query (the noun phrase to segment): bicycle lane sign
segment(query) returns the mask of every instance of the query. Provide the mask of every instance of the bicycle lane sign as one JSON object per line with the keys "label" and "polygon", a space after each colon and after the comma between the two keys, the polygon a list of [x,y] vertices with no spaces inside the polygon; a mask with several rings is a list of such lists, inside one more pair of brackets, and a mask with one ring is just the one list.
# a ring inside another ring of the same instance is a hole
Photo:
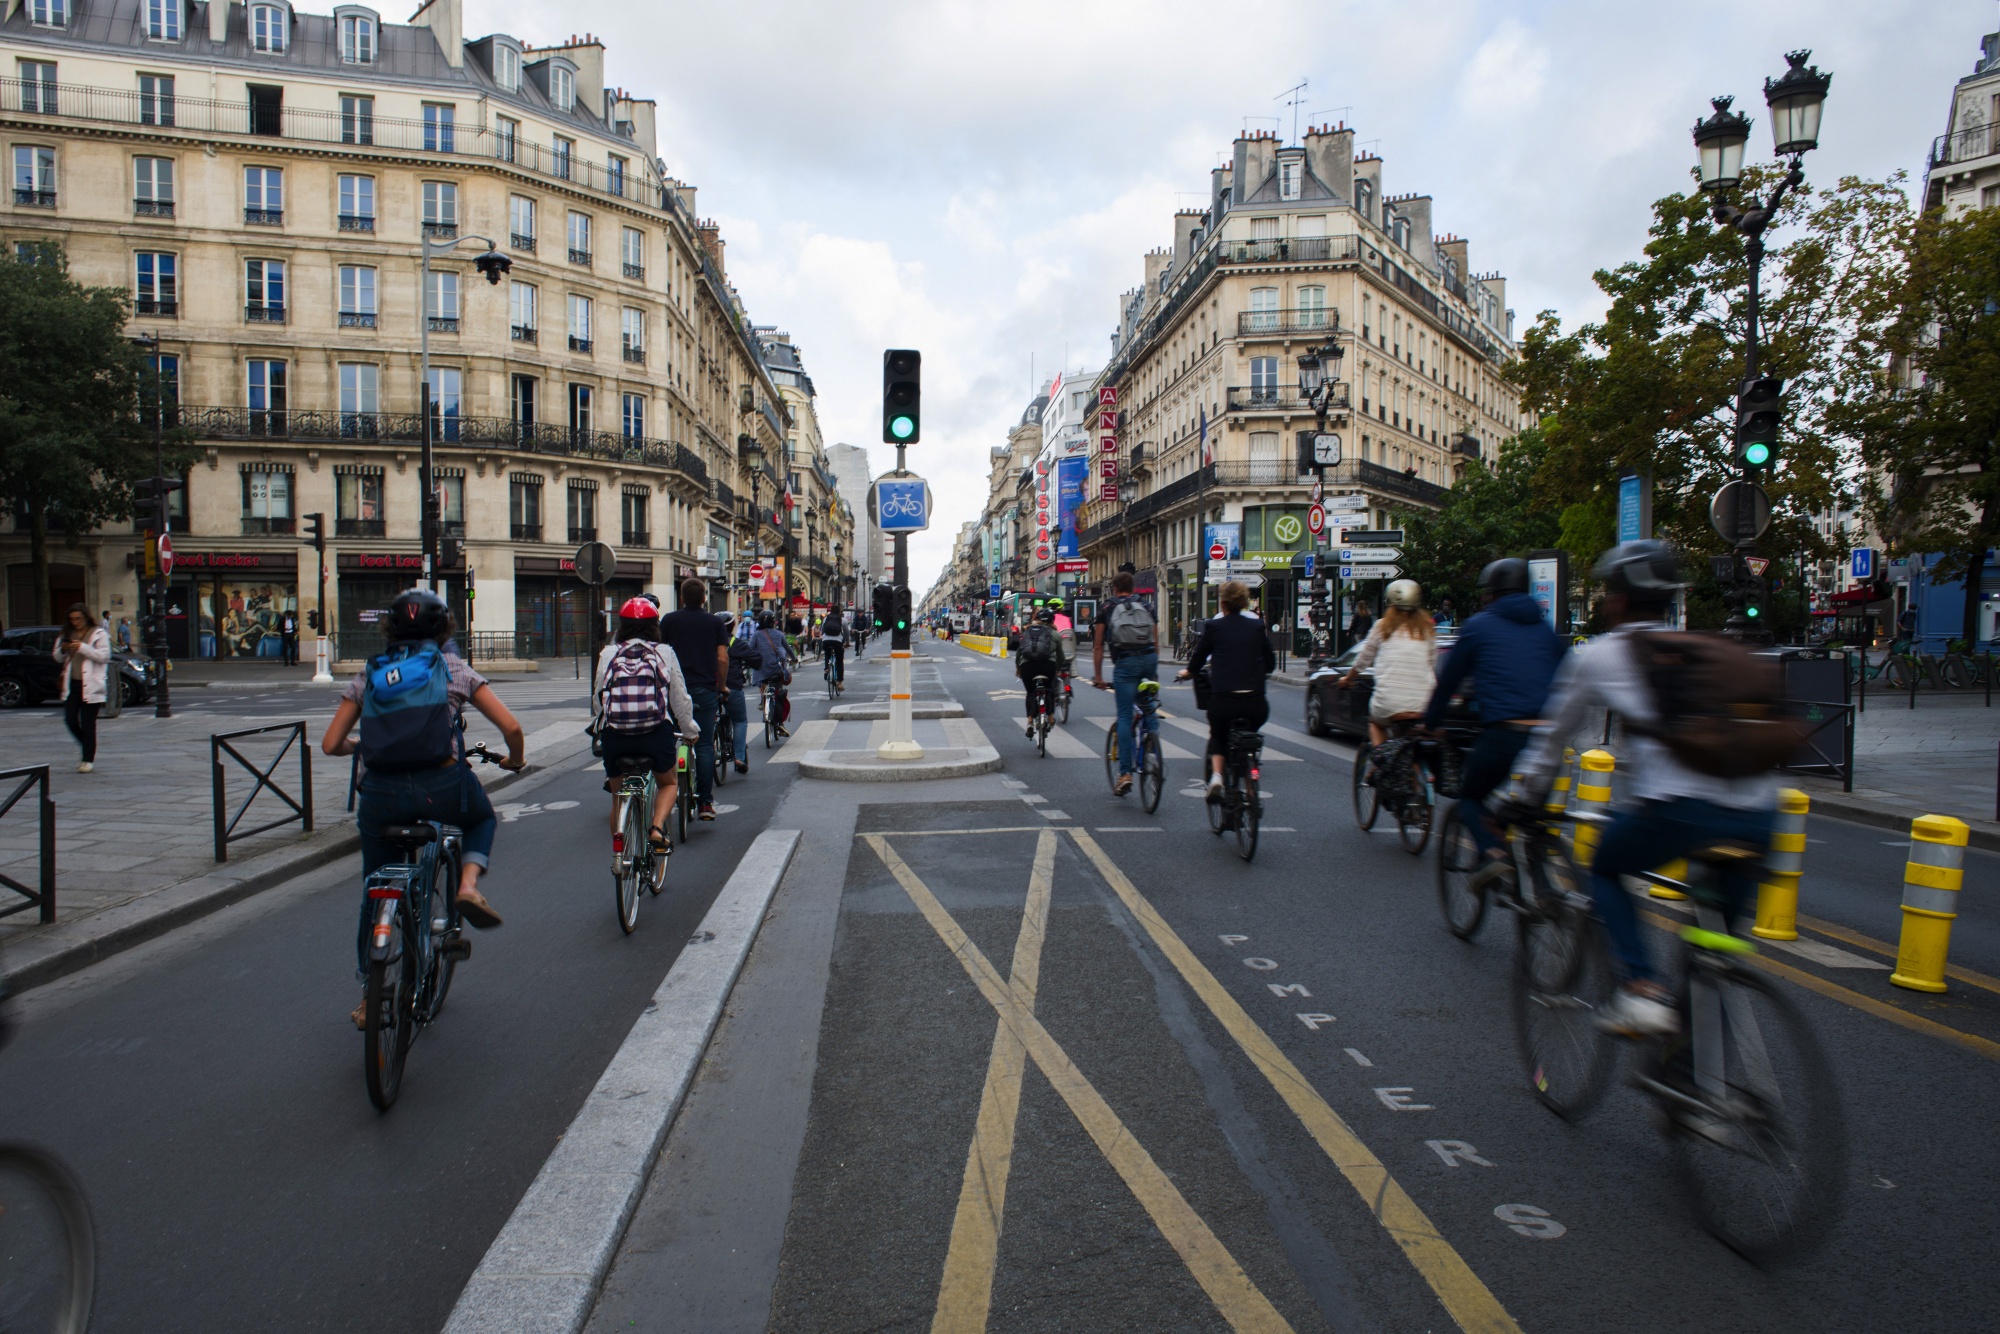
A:
{"label": "bicycle lane sign", "polygon": [[904,474],[885,476],[876,480],[870,492],[870,509],[879,529],[888,534],[917,532],[927,529],[931,503],[928,483],[922,478]]}

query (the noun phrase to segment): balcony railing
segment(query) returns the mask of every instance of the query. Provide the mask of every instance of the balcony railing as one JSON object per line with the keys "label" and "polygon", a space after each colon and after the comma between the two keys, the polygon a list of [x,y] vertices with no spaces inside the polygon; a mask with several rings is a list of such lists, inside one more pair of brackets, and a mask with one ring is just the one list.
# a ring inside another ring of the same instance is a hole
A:
{"label": "balcony railing", "polygon": [[513,542],[529,542],[538,543],[542,541],[543,525],[537,524],[512,523],[510,527],[510,537]]}
{"label": "balcony railing", "polygon": [[1244,336],[1288,337],[1319,335],[1330,332],[1333,327],[1333,314],[1330,308],[1313,307],[1239,312],[1237,333]]}
{"label": "balcony railing", "polygon": [[510,329],[511,341],[533,344],[538,342],[538,329],[534,326],[512,325]]}
{"label": "balcony railing", "polygon": [[284,209],[258,208],[244,207],[244,223],[248,225],[269,226],[282,226]]}
{"label": "balcony railing", "polygon": [[1356,236],[1345,236],[1310,238],[1288,238],[1224,242],[1221,246],[1221,261],[1227,263],[1298,262],[1328,262],[1353,260],[1359,257],[1359,241]]}
{"label": "balcony railing", "polygon": [[433,333],[448,333],[455,334],[460,332],[460,318],[455,316],[438,316],[434,315],[426,317],[429,331]]}
{"label": "balcony railing", "polygon": [[568,250],[569,262],[584,266],[590,266],[592,262],[592,252],[571,247]]}
{"label": "balcony railing", "polygon": [[296,519],[292,517],[264,517],[242,516],[242,532],[244,536],[282,535],[293,534],[296,530]]}
{"label": "balcony railing", "polygon": [[173,299],[136,298],[135,303],[135,314],[157,316],[163,318],[178,318],[178,301]]}
{"label": "balcony railing", "polygon": [[371,312],[340,311],[338,317],[338,323],[340,328],[350,328],[373,329],[377,327],[377,313]]}
{"label": "balcony railing", "polygon": [[590,354],[593,349],[593,341],[588,338],[584,338],[573,334],[568,336],[568,347],[570,351],[582,354]]}
{"label": "balcony railing", "polygon": [[458,227],[456,223],[433,222],[427,221],[422,224],[423,239],[435,241],[454,240],[458,237]]}
{"label": "balcony railing", "polygon": [[643,280],[645,276],[645,269],[643,265],[626,261],[622,266],[623,276],[629,279]]}
{"label": "balcony railing", "polygon": [[1980,126],[1937,137],[1934,141],[1929,156],[1930,168],[1953,163],[1962,163],[2000,153],[2000,126]]}
{"label": "balcony railing", "polygon": [[730,486],[716,479],[711,479],[709,486],[711,503],[725,511],[733,513],[736,507],[736,495]]}
{"label": "balcony railing", "polygon": [[1310,412],[1311,406],[1300,394],[1296,385],[1292,386],[1252,387],[1232,386],[1226,389],[1225,407],[1228,412]]}
{"label": "balcony railing", "polygon": [[510,233],[509,247],[529,253],[536,253],[536,238],[531,235],[525,235],[518,233]]}
{"label": "balcony railing", "polygon": [[372,215],[340,214],[338,218],[338,230],[342,232],[371,233],[375,231],[376,218]]}
{"label": "balcony railing", "polygon": [[134,204],[135,217],[170,218],[175,217],[175,202],[171,200],[143,199],[135,199]]}
{"label": "balcony railing", "polygon": [[286,308],[281,304],[253,304],[245,306],[245,318],[247,322],[274,324],[282,324],[286,322]]}
{"label": "balcony railing", "polygon": [[650,548],[650,534],[644,530],[624,529],[621,535],[621,545],[626,548],[645,549]]}
{"label": "balcony railing", "polygon": [[379,538],[385,536],[385,519],[336,518],[335,523],[335,536],[346,538]]}
{"label": "balcony railing", "polygon": [[55,208],[57,201],[57,192],[52,190],[40,190],[28,188],[16,187],[14,191],[14,200],[17,205],[48,208]]}
{"label": "balcony railing", "polygon": [[623,346],[622,352],[623,360],[627,363],[642,365],[646,363],[646,353],[644,348],[640,346],[634,346],[628,343]]}
{"label": "balcony railing", "polygon": [[597,528],[593,525],[580,525],[570,524],[567,530],[567,541],[572,544],[579,544],[597,540]]}

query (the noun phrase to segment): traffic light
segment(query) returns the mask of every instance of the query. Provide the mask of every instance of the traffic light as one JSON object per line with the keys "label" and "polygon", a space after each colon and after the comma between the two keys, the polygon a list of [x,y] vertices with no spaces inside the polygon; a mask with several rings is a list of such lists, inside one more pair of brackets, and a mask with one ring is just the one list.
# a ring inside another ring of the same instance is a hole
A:
{"label": "traffic light", "polygon": [[441,539],[439,564],[442,569],[457,569],[463,567],[465,555],[463,539],[451,536],[446,536]]}
{"label": "traffic light", "polygon": [[892,648],[908,648],[912,618],[912,592],[906,585],[893,590]]}
{"label": "traffic light", "polygon": [[321,613],[317,608],[307,611],[306,618],[308,627],[317,633],[321,628]]}
{"label": "traffic light", "polygon": [[1754,622],[1761,619],[1767,597],[1767,588],[1765,579],[1758,576],[1750,576],[1744,583],[1743,614]]}
{"label": "traffic light", "polygon": [[1775,377],[1764,376],[1745,381],[1738,396],[1735,459],[1737,465],[1754,469],[1770,467],[1774,462],[1782,412],[1782,381]]}
{"label": "traffic light", "polygon": [[889,349],[884,352],[883,373],[883,438],[886,443],[902,445],[917,442],[920,438],[920,387],[921,353],[911,349]]}
{"label": "traffic light", "polygon": [[893,587],[886,584],[877,584],[872,591],[872,612],[874,628],[878,633],[888,628],[893,617],[895,596]]}
{"label": "traffic light", "polygon": [[313,547],[315,551],[323,555],[325,550],[325,525],[323,513],[316,513],[303,516],[305,521],[304,540]]}

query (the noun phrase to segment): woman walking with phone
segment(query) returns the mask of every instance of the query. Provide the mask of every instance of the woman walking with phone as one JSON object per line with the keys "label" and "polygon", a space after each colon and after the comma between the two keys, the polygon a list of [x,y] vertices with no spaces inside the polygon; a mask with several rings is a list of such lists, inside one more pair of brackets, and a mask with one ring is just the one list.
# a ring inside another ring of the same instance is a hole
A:
{"label": "woman walking with phone", "polygon": [[71,606],[60,639],[51,654],[61,664],[66,725],[80,746],[81,758],[77,772],[93,772],[97,741],[96,730],[98,715],[105,702],[111,649],[108,633],[84,603]]}

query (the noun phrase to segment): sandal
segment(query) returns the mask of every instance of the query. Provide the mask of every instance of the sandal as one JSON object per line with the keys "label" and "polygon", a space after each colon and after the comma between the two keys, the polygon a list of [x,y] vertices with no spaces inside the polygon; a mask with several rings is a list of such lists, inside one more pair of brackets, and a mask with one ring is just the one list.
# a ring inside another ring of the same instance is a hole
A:
{"label": "sandal", "polygon": [[502,926],[502,918],[477,890],[460,890],[456,897],[456,902],[460,916],[475,927],[483,930]]}
{"label": "sandal", "polygon": [[657,854],[671,855],[673,848],[672,842],[662,826],[656,825],[650,828],[648,837],[649,845],[652,851]]}
{"label": "sandal", "polygon": [[357,1030],[366,1031],[366,1017],[367,1003],[365,997],[363,1001],[357,1004],[350,1016],[354,1026]]}

